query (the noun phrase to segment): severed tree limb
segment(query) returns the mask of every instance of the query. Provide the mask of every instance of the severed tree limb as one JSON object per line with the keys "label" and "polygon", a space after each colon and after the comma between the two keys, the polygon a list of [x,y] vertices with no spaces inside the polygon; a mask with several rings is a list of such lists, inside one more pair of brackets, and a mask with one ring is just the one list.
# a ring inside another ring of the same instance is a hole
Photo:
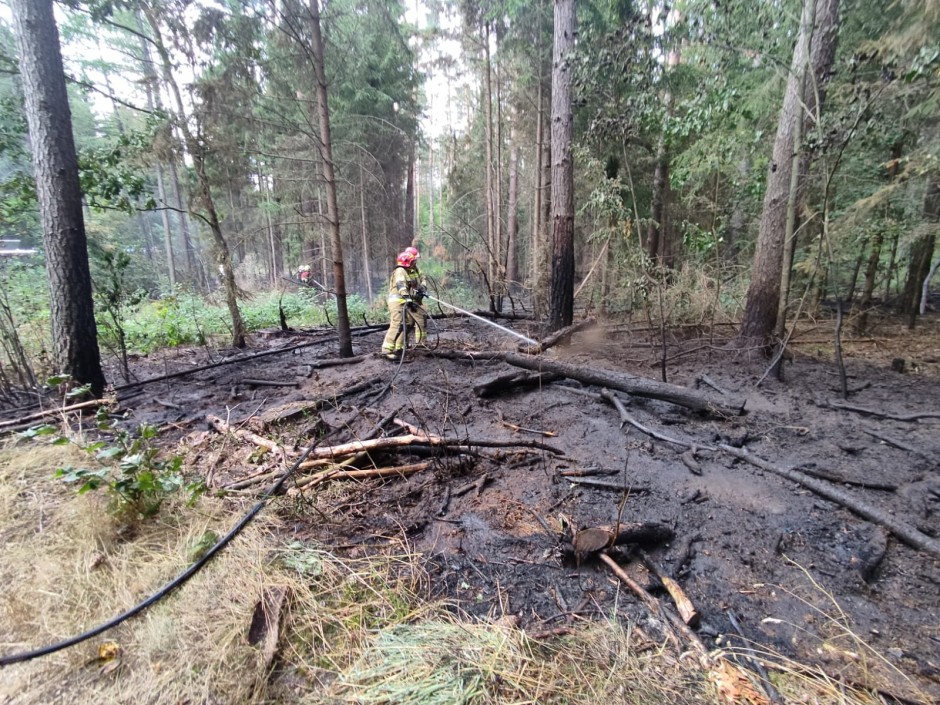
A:
{"label": "severed tree limb", "polygon": [[481,398],[491,397],[500,394],[504,394],[515,388],[523,388],[540,387],[563,378],[555,374],[545,374],[539,373],[533,374],[517,371],[498,375],[492,378],[485,380],[474,386],[474,393]]}
{"label": "severed tree limb", "polygon": [[940,541],[925,534],[914,527],[850,495],[844,491],[823,481],[817,480],[797,470],[779,467],[750,453],[749,451],[724,444],[719,444],[720,449],[733,456],[746,461],[762,469],[795,482],[819,495],[837,503],[856,514],[886,528],[897,537],[909,545],[940,557]]}
{"label": "severed tree limb", "polygon": [[497,409],[497,414],[501,425],[502,425],[514,431],[540,435],[544,437],[557,437],[557,433],[558,432],[527,428],[505,421],[503,413],[501,409]]}
{"label": "severed tree limb", "polygon": [[391,476],[405,476],[425,470],[433,466],[436,461],[425,461],[418,463],[392,467],[355,470],[344,470],[340,468],[330,468],[296,481],[295,488],[307,490],[329,481],[351,479],[364,479]]}
{"label": "severed tree limb", "polygon": [[848,404],[836,401],[828,401],[822,405],[832,408],[856,412],[864,415],[893,420],[908,422],[915,421],[925,418],[940,418],[940,412],[926,412],[904,415],[900,415],[882,412],[864,407]]}
{"label": "severed tree limb", "polygon": [[646,434],[656,439],[676,445],[694,450],[716,450],[715,448],[707,445],[699,445],[690,441],[686,441],[670,437],[653,430],[643,425],[632,416],[628,412],[619,398],[607,389],[603,389],[600,394],[600,397],[612,404],[617,410],[620,416],[622,429],[624,424],[629,424]]}
{"label": "severed tree limb", "polygon": [[179,411],[183,411],[183,407],[178,404],[155,397],[154,396],[154,400],[157,404],[166,408],[174,409]]}
{"label": "severed tree limb", "polygon": [[267,380],[252,378],[243,378],[240,383],[250,386],[281,387],[292,387],[297,388],[301,385],[296,381]]}
{"label": "severed tree limb", "polygon": [[566,476],[564,479],[571,483],[618,491],[622,491],[627,490],[632,493],[649,493],[649,487],[628,486],[621,483],[616,483],[594,478],[586,477]]}
{"label": "severed tree limb", "polygon": [[53,408],[46,410],[26,415],[18,418],[0,422],[0,430],[4,429],[8,427],[17,426],[30,421],[41,419],[45,417],[58,414],[86,409],[94,407],[110,405],[116,403],[116,400],[112,398],[102,398],[74,404],[66,406]]}
{"label": "severed tree limb", "polygon": [[558,455],[564,455],[562,451],[540,442],[523,440],[509,441],[499,441],[487,439],[451,439],[435,436],[408,434],[410,435],[364,440],[358,440],[330,447],[317,448],[308,456],[311,460],[306,461],[299,466],[300,470],[315,466],[317,460],[338,458],[355,453],[390,450],[410,446],[423,447],[427,446],[448,448],[462,451],[477,447],[524,447],[537,448]]}
{"label": "severed tree limb", "polygon": [[857,480],[824,470],[818,468],[800,467],[800,471],[812,477],[829,481],[830,482],[851,485],[867,489],[886,491],[897,491],[898,485],[892,483],[880,482],[871,482],[863,480]]}
{"label": "severed tree limb", "polygon": [[863,432],[892,446],[919,456],[930,461],[934,461],[934,458],[929,454],[901,441],[869,429],[861,428]]}
{"label": "severed tree limb", "polygon": [[591,317],[577,323],[563,328],[547,336],[541,340],[538,346],[532,346],[525,343],[520,343],[517,349],[522,353],[530,355],[538,355],[561,342],[569,338],[574,333],[592,326],[596,324],[596,318]]}
{"label": "severed tree limb", "polygon": [[558,374],[585,384],[614,389],[636,396],[662,400],[697,411],[726,416],[740,416],[744,411],[744,402],[733,400],[717,400],[701,393],[679,386],[608,370],[590,369],[575,365],[510,352],[458,353],[454,351],[442,356],[458,359],[476,360],[481,359],[498,359],[514,366],[539,372],[548,372]]}
{"label": "severed tree limb", "polygon": [[709,375],[702,373],[696,380],[710,387],[722,395],[727,395],[728,393],[708,376]]}
{"label": "severed tree limb", "polygon": [[[683,622],[669,611],[662,608],[659,602],[634,580],[608,555],[602,552],[600,558],[615,574],[647,607],[656,616],[662,618],[685,638],[688,643],[702,656],[707,655],[707,649],[697,635]],[[677,641],[676,635],[666,631],[672,636],[673,640]]]}
{"label": "severed tree limb", "polygon": [[353,364],[357,364],[365,360],[368,356],[361,355],[356,357],[346,358],[326,359],[316,360],[310,363],[309,366],[314,369],[318,369],[336,366],[348,365]]}
{"label": "severed tree limb", "polygon": [[644,563],[659,579],[675,603],[680,616],[687,625],[694,627],[699,623],[701,616],[690,599],[678,583],[669,576],[665,572],[646,552],[641,550],[640,555]]}
{"label": "severed tree limb", "polygon": [[761,684],[770,701],[778,705],[782,705],[784,701],[772,683],[769,676],[760,659],[750,646],[750,642],[745,636],[733,612],[729,609],[726,613],[730,622],[740,638],[749,661],[753,666],[761,680]]}
{"label": "severed tree limb", "polygon": [[250,442],[258,446],[266,449],[278,455],[282,464],[286,466],[287,460],[286,451],[277,443],[245,429],[234,429],[228,424],[220,418],[209,413],[206,418],[211,427],[218,432],[224,434],[231,433],[237,437]]}

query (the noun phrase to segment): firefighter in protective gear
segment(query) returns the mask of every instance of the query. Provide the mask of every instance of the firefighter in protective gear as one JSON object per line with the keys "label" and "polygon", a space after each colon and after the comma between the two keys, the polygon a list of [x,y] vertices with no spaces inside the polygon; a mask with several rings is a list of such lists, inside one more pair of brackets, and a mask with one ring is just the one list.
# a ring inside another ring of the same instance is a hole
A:
{"label": "firefighter in protective gear", "polygon": [[426,291],[424,281],[416,264],[421,255],[415,247],[408,247],[397,256],[396,266],[392,271],[389,282],[388,304],[390,316],[390,325],[382,346],[383,356],[390,360],[398,361],[403,352],[405,327],[408,326],[409,338],[416,345],[422,345],[426,338],[426,311],[421,305]]}

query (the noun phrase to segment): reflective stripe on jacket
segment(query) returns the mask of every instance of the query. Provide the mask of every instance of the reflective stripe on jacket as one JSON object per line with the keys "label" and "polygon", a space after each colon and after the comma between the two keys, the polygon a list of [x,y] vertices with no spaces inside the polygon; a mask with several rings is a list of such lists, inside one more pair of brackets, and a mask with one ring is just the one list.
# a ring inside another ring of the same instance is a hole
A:
{"label": "reflective stripe on jacket", "polygon": [[389,288],[388,299],[389,303],[394,303],[400,305],[404,302],[405,297],[417,298],[418,289],[422,287],[422,282],[420,273],[417,267],[406,268],[401,266],[397,266],[393,269],[389,282]]}

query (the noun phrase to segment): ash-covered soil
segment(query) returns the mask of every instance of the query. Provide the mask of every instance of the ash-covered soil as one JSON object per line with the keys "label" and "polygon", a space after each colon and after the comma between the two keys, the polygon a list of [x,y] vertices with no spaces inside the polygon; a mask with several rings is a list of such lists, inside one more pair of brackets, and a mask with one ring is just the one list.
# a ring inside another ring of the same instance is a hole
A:
{"label": "ash-covered soil", "polygon": [[[940,699],[940,559],[905,543],[891,532],[806,488],[715,448],[720,444],[743,449],[777,467],[799,469],[935,539],[940,535],[940,354],[936,319],[912,332],[883,323],[867,337],[845,340],[848,399],[842,400],[828,325],[799,332],[781,382],[772,375],[756,386],[768,366],[764,357],[723,349],[732,329],[670,331],[665,351],[657,332],[624,325],[602,325],[574,336],[569,346],[549,349],[542,359],[661,380],[663,354],[668,382],[716,399],[746,400],[745,413],[736,417],[700,413],[666,402],[617,394],[631,416],[652,431],[696,444],[696,454],[624,424],[615,408],[597,397],[601,390],[565,379],[479,397],[475,386],[516,369],[501,361],[450,359],[447,351],[515,350],[517,340],[476,320],[447,319],[436,322],[433,351],[412,351],[400,367],[377,357],[382,331],[356,335],[356,364],[318,368],[318,362],[336,357],[336,339],[276,335],[255,339],[255,351],[310,342],[308,347],[203,371],[143,387],[144,394],[123,401],[129,425],[147,421],[163,426],[214,490],[285,467],[249,440],[207,431],[207,413],[283,445],[291,460],[318,435],[327,446],[364,438],[392,414],[426,434],[468,441],[462,461],[453,463],[454,449],[405,446],[371,453],[349,468],[399,467],[432,460],[429,468],[410,474],[336,480],[299,492],[292,477],[287,493],[269,508],[286,516],[295,538],[330,545],[340,555],[363,555],[404,536],[427,560],[436,591],[475,616],[515,616],[524,629],[545,635],[584,620],[619,614],[662,636],[661,624],[595,555],[574,556],[570,542],[573,531],[650,522],[672,530],[672,540],[617,546],[609,551],[630,575],[665,604],[670,598],[641,559],[641,548],[679,583],[702,616],[696,630],[707,647],[742,643],[731,624],[733,615],[754,649],[819,667],[829,675],[916,700]],[[134,361],[135,374],[142,379],[211,362],[198,348]],[[896,417],[928,413],[936,416],[903,421],[837,407],[833,402]],[[576,484],[562,473],[584,472],[603,486]],[[297,387],[269,387],[245,383],[247,379],[295,382]],[[237,490],[260,495],[270,480]],[[389,421],[383,435],[407,433]],[[487,448],[481,441],[529,444]],[[215,360],[242,352],[213,350]],[[530,334],[524,321],[505,324]],[[371,380],[363,392],[344,393]]]}

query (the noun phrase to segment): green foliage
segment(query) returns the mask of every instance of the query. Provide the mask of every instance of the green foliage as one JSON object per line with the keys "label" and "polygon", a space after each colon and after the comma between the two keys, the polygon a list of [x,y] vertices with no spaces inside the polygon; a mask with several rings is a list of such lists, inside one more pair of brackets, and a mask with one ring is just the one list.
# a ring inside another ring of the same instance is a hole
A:
{"label": "green foliage", "polygon": [[[202,490],[199,484],[186,484],[181,472],[182,456],[176,454],[165,460],[153,443],[158,434],[157,428],[143,423],[134,433],[119,429],[112,441],[98,441],[82,448],[106,467],[94,470],[69,466],[57,469],[55,476],[64,482],[77,485],[77,492],[81,494],[105,487],[112,500],[112,509],[116,515],[132,519],[153,516],[167,496],[185,487],[193,497]],[[105,413],[99,413],[99,429],[110,431],[110,423]]]}

